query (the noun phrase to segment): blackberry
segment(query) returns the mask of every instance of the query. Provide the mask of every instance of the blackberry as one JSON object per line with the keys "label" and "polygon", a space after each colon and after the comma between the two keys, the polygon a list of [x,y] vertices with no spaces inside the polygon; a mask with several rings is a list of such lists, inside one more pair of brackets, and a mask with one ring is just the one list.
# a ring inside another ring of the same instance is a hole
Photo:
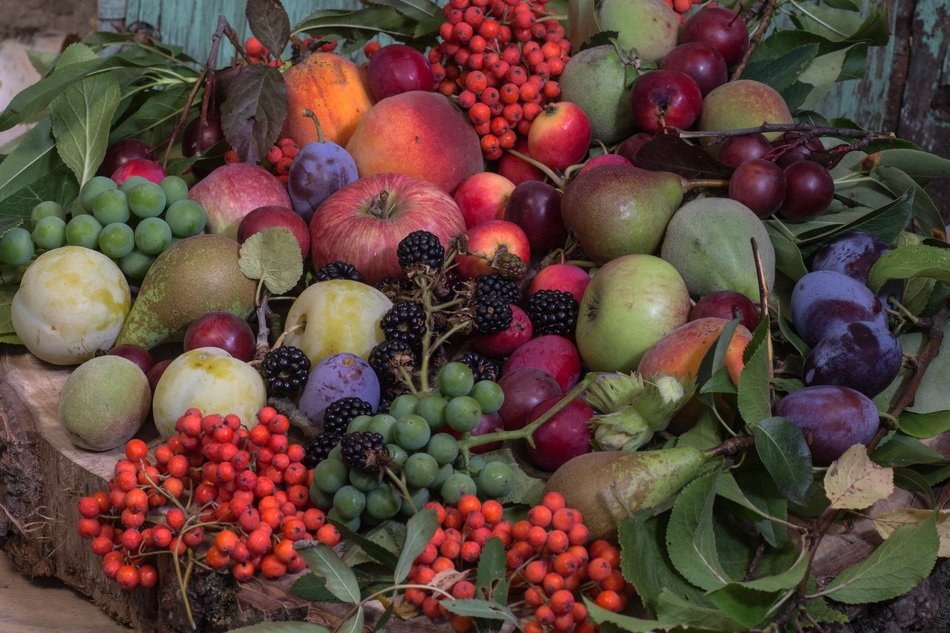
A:
{"label": "blackberry", "polygon": [[334,434],[338,437],[342,436],[353,419],[360,415],[370,415],[374,414],[373,405],[359,398],[351,396],[332,401],[325,410],[323,424],[324,434],[329,433]]}
{"label": "blackberry", "polygon": [[424,308],[420,304],[410,301],[398,301],[393,306],[382,318],[380,322],[380,327],[388,340],[399,340],[414,345],[420,342],[426,330],[426,316]]}
{"label": "blackberry", "polygon": [[476,382],[483,380],[489,380],[497,382],[500,378],[501,374],[501,363],[479,353],[474,351],[468,351],[463,354],[457,360],[468,366],[472,371]]}
{"label": "blackberry", "polygon": [[410,233],[397,244],[397,256],[401,269],[406,272],[418,264],[423,264],[435,270],[439,270],[443,262],[445,251],[437,236],[430,232],[423,230],[418,230]]}
{"label": "blackberry", "polygon": [[341,434],[322,432],[309,442],[305,447],[305,455],[302,463],[308,468],[312,468],[322,461],[326,459],[334,447],[340,442]]}
{"label": "blackberry", "polygon": [[509,301],[505,298],[495,294],[489,294],[473,299],[473,309],[474,315],[473,320],[475,332],[479,334],[489,334],[505,330],[510,326],[513,316]]}
{"label": "blackberry", "polygon": [[285,345],[267,352],[263,358],[261,365],[261,372],[265,380],[269,394],[277,396],[291,396],[300,392],[306,384],[311,366],[310,361],[305,352],[299,348]]}
{"label": "blackberry", "polygon": [[388,464],[390,456],[386,448],[381,434],[372,432],[345,433],[340,440],[342,461],[350,467],[372,472],[377,472]]}
{"label": "blackberry", "polygon": [[516,304],[520,302],[521,298],[521,292],[517,283],[511,280],[504,278],[497,274],[479,276],[475,281],[476,282],[474,294],[475,298],[491,294],[495,294],[503,298],[510,304]]}
{"label": "blackberry", "polygon": [[403,341],[397,340],[386,340],[373,348],[370,354],[368,362],[375,372],[384,388],[400,382],[402,368],[412,371],[415,367],[417,362],[416,355],[411,345]]}
{"label": "blackberry", "polygon": [[552,334],[568,337],[572,337],[574,333],[579,307],[578,303],[571,293],[558,290],[540,290],[529,297],[526,311],[532,323],[537,334],[546,335]]}
{"label": "blackberry", "polygon": [[335,279],[344,279],[356,281],[361,281],[361,273],[351,264],[340,261],[335,261],[324,265],[316,273],[316,279],[319,281],[325,281]]}

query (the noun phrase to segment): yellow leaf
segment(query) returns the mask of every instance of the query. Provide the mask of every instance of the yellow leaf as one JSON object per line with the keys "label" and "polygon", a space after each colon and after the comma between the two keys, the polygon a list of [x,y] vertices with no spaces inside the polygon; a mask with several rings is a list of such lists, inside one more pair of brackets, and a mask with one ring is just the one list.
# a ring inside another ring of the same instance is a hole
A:
{"label": "yellow leaf", "polygon": [[834,509],[862,509],[890,496],[894,489],[892,469],[880,467],[869,459],[865,445],[857,444],[850,448],[827,469],[824,480],[825,492]]}
{"label": "yellow leaf", "polygon": [[[871,516],[875,529],[880,536],[885,539],[896,529],[905,525],[917,524],[929,518],[935,511],[931,509],[911,508],[901,508],[876,516]],[[950,509],[936,511],[939,541],[938,557],[950,557]]]}

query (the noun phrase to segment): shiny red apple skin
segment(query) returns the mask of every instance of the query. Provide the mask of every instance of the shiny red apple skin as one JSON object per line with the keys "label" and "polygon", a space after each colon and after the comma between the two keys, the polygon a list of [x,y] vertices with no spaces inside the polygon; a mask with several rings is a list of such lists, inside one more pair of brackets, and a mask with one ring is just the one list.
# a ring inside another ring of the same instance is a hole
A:
{"label": "shiny red apple skin", "polygon": [[466,228],[489,221],[504,219],[505,206],[512,192],[515,188],[515,183],[504,176],[494,172],[478,172],[463,180],[455,191],[453,196],[461,211],[465,220]]}
{"label": "shiny red apple skin", "polygon": [[531,340],[533,336],[533,324],[524,310],[516,305],[511,305],[512,315],[511,325],[504,330],[490,334],[474,336],[471,340],[474,348],[481,353],[496,358],[504,358],[509,356],[521,346]]}
{"label": "shiny red apple skin", "polygon": [[431,91],[435,88],[435,81],[431,66],[425,56],[417,50],[404,44],[390,44],[382,47],[372,55],[366,69],[366,82],[374,99],[378,101],[397,94],[414,90]]}
{"label": "shiny red apple skin", "polygon": [[399,265],[396,251],[399,241],[415,230],[426,230],[436,235],[445,247],[452,238],[465,233],[465,222],[461,211],[453,198],[436,185],[407,175],[383,173],[363,177],[330,195],[315,211],[310,223],[311,259],[315,270],[333,261],[344,261],[355,266],[366,283],[374,284],[387,277],[400,278],[405,276]]}
{"label": "shiny red apple skin", "polygon": [[527,294],[532,295],[541,290],[558,290],[570,293],[580,303],[584,293],[591,280],[589,273],[584,269],[573,264],[563,263],[549,265],[541,269],[531,280]]}
{"label": "shiny red apple skin", "polygon": [[553,248],[563,246],[568,234],[561,216],[561,192],[553,186],[539,181],[527,181],[516,186],[509,196],[504,211],[504,219],[515,223],[523,229],[529,241],[531,252],[540,255]]}
{"label": "shiny red apple skin", "polygon": [[758,309],[750,298],[741,293],[727,290],[713,292],[701,297],[691,309],[686,320],[693,321],[701,318],[716,317],[731,320],[735,318],[740,318],[740,324],[744,326],[750,331],[754,331],[761,318]]}
{"label": "shiny red apple skin", "polygon": [[595,167],[603,165],[614,165],[619,164],[628,165],[632,165],[632,162],[626,157],[620,154],[606,153],[594,157],[585,162],[583,166],[577,172],[578,175]]}
{"label": "shiny red apple skin", "polygon": [[580,380],[581,370],[581,362],[580,355],[574,343],[570,340],[564,337],[556,335],[541,335],[522,345],[508,358],[502,370],[502,377],[516,369],[527,367],[535,368],[544,371],[554,377],[563,391],[567,391]]}
{"label": "shiny red apple skin", "polygon": [[[510,180],[516,185],[529,180],[545,180],[545,175],[539,168],[506,151],[498,161],[497,168],[497,172]],[[529,155],[527,141],[524,137],[519,137],[516,141],[514,149],[522,154]]]}
{"label": "shiny red apple skin", "polygon": [[156,161],[144,158],[139,158],[130,160],[120,166],[112,173],[111,178],[120,188],[126,180],[134,176],[140,176],[157,184],[167,175],[163,167]]}
{"label": "shiny red apple skin", "polygon": [[[591,433],[589,421],[593,414],[593,410],[582,397],[578,397],[556,413],[533,433],[534,444],[526,446],[528,459],[538,468],[551,472],[572,458],[591,451]],[[532,411],[529,417],[529,422],[537,419],[560,401],[562,397],[553,397],[539,403]]]}
{"label": "shiny red apple skin", "polygon": [[686,42],[677,46],[664,57],[660,64],[659,69],[680,71],[690,75],[696,82],[703,96],[728,80],[728,69],[725,60],[719,52],[702,42]]}
{"label": "shiny red apple skin", "polygon": [[242,244],[252,235],[268,228],[279,227],[287,228],[295,237],[301,250],[301,255],[304,260],[308,257],[310,248],[310,235],[309,228],[303,218],[292,209],[287,207],[273,205],[256,208],[243,218],[238,226],[237,241]]}
{"label": "shiny red apple skin", "polygon": [[641,75],[636,79],[630,94],[630,100],[634,121],[638,128],[645,132],[656,133],[668,128],[689,129],[699,117],[702,106],[702,94],[695,80],[684,72],[669,70],[652,70]]}
{"label": "shiny red apple skin", "polygon": [[107,149],[106,154],[98,170],[97,175],[109,177],[121,166],[130,160],[142,158],[151,160],[154,159],[154,153],[149,145],[137,139],[123,139],[110,144]]}
{"label": "shiny red apple skin", "polygon": [[726,8],[713,6],[707,6],[689,17],[681,30],[679,39],[680,43],[696,41],[702,42],[719,52],[729,66],[738,61],[742,57],[749,45],[749,34],[745,21],[734,12]]}
{"label": "shiny red apple skin", "polygon": [[206,314],[192,322],[186,330],[183,343],[184,352],[201,347],[215,347],[225,350],[233,357],[243,361],[248,362],[254,358],[256,350],[256,338],[253,331],[245,320],[230,312],[220,311]]}
{"label": "shiny red apple skin", "polygon": [[[490,260],[499,254],[504,247],[508,253],[515,255],[527,265],[531,260],[531,249],[529,240],[524,230],[515,223],[505,220],[495,220],[476,225],[466,232],[468,252],[486,257]],[[456,259],[458,273],[464,278],[472,279],[481,275],[486,275],[494,272],[489,262],[485,258],[472,255],[458,255]]]}
{"label": "shiny red apple skin", "polygon": [[498,412],[506,430],[514,430],[522,428],[528,421],[528,417],[537,404],[549,398],[562,395],[563,391],[553,376],[543,370],[531,367],[522,367],[510,371],[502,376],[498,382],[505,394],[505,400]]}
{"label": "shiny red apple skin", "polygon": [[527,136],[529,155],[552,169],[562,172],[571,165],[581,162],[586,155],[592,139],[592,127],[588,116],[580,106],[567,100],[546,105],[538,116],[533,120]]}

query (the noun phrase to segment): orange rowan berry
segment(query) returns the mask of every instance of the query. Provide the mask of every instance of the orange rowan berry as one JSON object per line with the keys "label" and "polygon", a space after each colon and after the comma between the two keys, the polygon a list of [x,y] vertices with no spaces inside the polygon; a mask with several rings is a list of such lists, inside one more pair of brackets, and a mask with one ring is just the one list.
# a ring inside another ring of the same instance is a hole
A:
{"label": "orange rowan berry", "polygon": [[473,583],[467,580],[460,580],[455,583],[450,590],[450,593],[457,599],[472,599],[475,595],[475,587]]}
{"label": "orange rowan berry", "polygon": [[576,601],[573,593],[565,589],[561,589],[556,591],[550,595],[549,601],[549,605],[554,613],[558,615],[570,614]]}
{"label": "orange rowan berry", "polygon": [[461,549],[461,545],[459,541],[452,539],[446,539],[439,548],[439,552],[444,558],[454,559],[459,556]]}
{"label": "orange rowan berry", "polygon": [[262,557],[260,565],[261,574],[268,579],[278,579],[287,573],[287,565],[279,559],[275,554],[268,554]]}
{"label": "orange rowan berry", "polygon": [[480,557],[482,549],[481,545],[478,543],[470,540],[465,542],[461,545],[460,554],[463,561],[469,563],[474,563],[478,561]]}
{"label": "orange rowan berry", "polygon": [[498,523],[502,520],[503,512],[503,507],[501,503],[493,499],[489,499],[482,503],[481,511],[488,525],[494,525]]}
{"label": "orange rowan berry", "polygon": [[140,576],[139,571],[134,565],[122,565],[117,570],[115,574],[115,580],[124,591],[130,592],[137,588],[140,582]]}
{"label": "orange rowan berry", "polygon": [[542,626],[547,627],[553,625],[556,615],[551,607],[546,604],[544,604],[537,607],[534,612],[535,618]]}
{"label": "orange rowan berry", "polygon": [[542,505],[538,505],[529,509],[527,513],[527,519],[532,525],[544,528],[548,527],[550,525],[552,518],[552,513],[550,509]]}
{"label": "orange rowan berry", "polygon": [[577,523],[568,530],[568,536],[569,540],[572,545],[585,545],[589,537],[589,529],[582,523]]}
{"label": "orange rowan berry", "polygon": [[241,582],[246,582],[252,579],[256,571],[254,564],[248,561],[249,562],[237,563],[231,568],[231,572],[236,581]]}
{"label": "orange rowan berry", "polygon": [[450,616],[449,621],[450,628],[456,633],[467,633],[474,629],[474,622],[471,617],[454,614]]}
{"label": "orange rowan berry", "polygon": [[557,529],[567,532],[578,522],[578,512],[572,508],[562,507],[553,510],[552,522],[552,526]]}
{"label": "orange rowan berry", "polygon": [[430,596],[425,598],[422,604],[422,610],[424,615],[433,620],[438,619],[442,617],[440,601],[433,597]]}
{"label": "orange rowan berry", "polygon": [[574,574],[583,566],[578,558],[574,555],[568,552],[564,552],[556,555],[554,559],[554,570],[566,577]]}
{"label": "orange rowan berry", "polygon": [[543,546],[544,546],[548,536],[547,532],[542,526],[533,525],[529,530],[525,542],[531,545],[534,551],[540,551]]}
{"label": "orange rowan berry", "polygon": [[124,451],[127,459],[134,463],[137,463],[147,457],[148,453],[148,446],[143,440],[136,438],[130,440],[126,443]]}
{"label": "orange rowan berry", "polygon": [[230,564],[230,558],[229,554],[223,552],[215,546],[211,546],[205,553],[205,561],[207,565],[213,569],[222,569],[226,567]]}
{"label": "orange rowan berry", "polygon": [[609,561],[602,557],[598,557],[590,560],[587,566],[587,572],[589,579],[600,582],[608,578],[614,569],[609,562]]}
{"label": "orange rowan berry", "polygon": [[583,601],[575,600],[571,613],[573,619],[575,623],[583,622],[588,619],[589,614],[588,610]]}
{"label": "orange rowan berry", "polygon": [[455,564],[451,559],[441,556],[432,562],[431,569],[437,573],[446,570],[455,570]]}
{"label": "orange rowan berry", "polygon": [[523,568],[522,573],[523,577],[529,582],[535,584],[541,584],[544,578],[549,572],[549,565],[547,559],[537,559],[530,562]]}
{"label": "orange rowan berry", "polygon": [[522,629],[523,633],[544,633],[544,628],[542,624],[536,619],[532,619],[525,623]]}
{"label": "orange rowan berry", "polygon": [[271,551],[272,547],[272,542],[269,533],[261,529],[253,529],[248,535],[246,539],[246,544],[251,555],[263,555]]}
{"label": "orange rowan berry", "polygon": [[525,603],[532,607],[536,607],[546,603],[547,597],[542,589],[538,587],[532,586],[525,589],[524,596]]}
{"label": "orange rowan berry", "polygon": [[623,600],[617,592],[612,590],[606,590],[599,592],[595,599],[595,604],[603,609],[614,612],[618,612],[622,610],[623,606]]}
{"label": "orange rowan berry", "polygon": [[158,573],[156,568],[149,564],[144,564],[139,567],[139,585],[146,588],[154,587],[157,583],[158,579]]}
{"label": "orange rowan berry", "polygon": [[565,552],[567,552],[570,545],[567,534],[561,530],[555,529],[547,533],[547,537],[544,546],[545,550],[551,553],[558,554]]}
{"label": "orange rowan berry", "polygon": [[526,520],[519,520],[513,524],[511,532],[514,539],[518,541],[522,541],[526,539],[529,531],[533,524]]}
{"label": "orange rowan berry", "polygon": [[317,530],[316,537],[317,541],[331,547],[333,547],[339,543],[342,537],[338,529],[333,524],[325,524]]}
{"label": "orange rowan berry", "polygon": [[214,540],[214,546],[224,553],[229,554],[237,544],[239,540],[238,536],[233,530],[225,529],[217,533]]}
{"label": "orange rowan berry", "polygon": [[623,591],[626,584],[626,582],[622,574],[619,569],[614,568],[610,575],[604,580],[600,581],[599,585],[602,589],[617,592]]}

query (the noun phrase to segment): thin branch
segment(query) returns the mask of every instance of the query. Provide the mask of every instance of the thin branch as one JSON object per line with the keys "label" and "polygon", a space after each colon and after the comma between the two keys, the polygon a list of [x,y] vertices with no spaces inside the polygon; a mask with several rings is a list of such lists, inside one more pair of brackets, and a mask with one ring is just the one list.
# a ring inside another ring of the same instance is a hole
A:
{"label": "thin branch", "polygon": [[[763,38],[774,16],[777,5],[777,0],[767,0],[763,7],[761,4],[761,16],[755,30],[752,35],[748,46],[741,59],[735,68],[730,79],[732,81],[738,80],[745,69],[752,54]],[[757,15],[750,10],[743,18],[747,21]],[[753,7],[757,9],[760,7]]]}

